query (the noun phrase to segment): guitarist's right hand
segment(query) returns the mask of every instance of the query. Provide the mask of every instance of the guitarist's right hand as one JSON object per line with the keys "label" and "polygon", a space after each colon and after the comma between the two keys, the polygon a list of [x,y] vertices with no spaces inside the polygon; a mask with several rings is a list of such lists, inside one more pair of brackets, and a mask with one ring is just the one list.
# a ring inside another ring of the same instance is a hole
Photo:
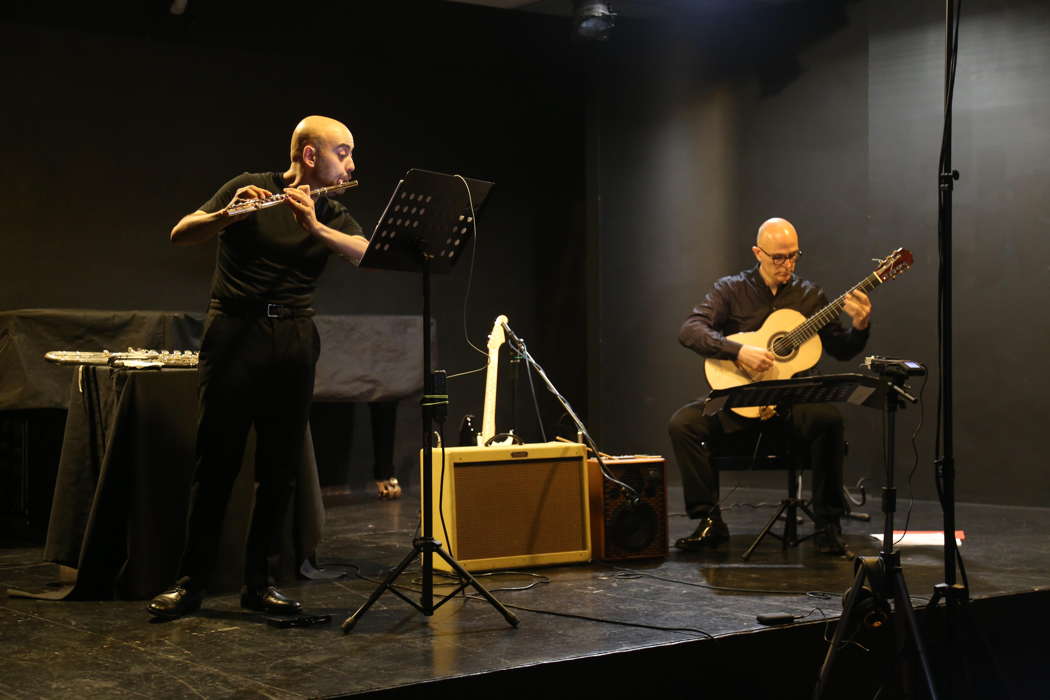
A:
{"label": "guitarist's right hand", "polygon": [[736,361],[739,366],[748,371],[754,373],[759,373],[767,371],[773,367],[774,359],[774,355],[766,349],[757,346],[743,345],[740,349]]}

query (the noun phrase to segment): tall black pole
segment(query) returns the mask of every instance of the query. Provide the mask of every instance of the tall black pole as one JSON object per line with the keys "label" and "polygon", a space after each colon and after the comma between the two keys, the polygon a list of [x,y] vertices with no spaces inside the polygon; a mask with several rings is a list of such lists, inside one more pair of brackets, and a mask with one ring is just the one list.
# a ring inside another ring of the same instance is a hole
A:
{"label": "tall black pole", "polygon": [[[432,494],[428,493],[432,490],[433,460],[431,447],[433,443],[433,422],[432,399],[424,398],[422,405],[422,453],[423,469],[421,491],[421,501],[424,505],[422,540],[428,544],[433,541],[433,531]],[[421,271],[423,302],[423,352],[424,396],[431,397],[434,393],[434,381],[431,360],[431,305],[430,266],[429,259],[425,253],[421,257]],[[426,545],[422,550],[422,587],[421,606],[426,611],[433,611],[433,549]]]}
{"label": "tall black pole", "polygon": [[957,19],[954,0],[946,0],[945,35],[944,124],[938,178],[939,200],[938,230],[940,253],[939,307],[941,356],[940,361],[941,383],[940,389],[942,450],[937,463],[937,467],[943,513],[944,541],[944,586],[938,588],[939,593],[948,597],[949,602],[968,599],[968,591],[956,587],[957,555],[955,509],[955,474],[953,416],[953,365],[952,246],[952,192],[959,173],[953,170],[951,156],[952,134],[952,110],[957,54]]}
{"label": "tall black pole", "polygon": [[895,466],[895,419],[898,406],[898,399],[894,394],[889,375],[882,377],[883,389],[886,393],[885,402],[886,426],[884,430],[885,472],[885,482],[882,491],[882,510],[884,518],[882,555],[888,557],[893,555],[894,537],[894,517],[896,510]]}

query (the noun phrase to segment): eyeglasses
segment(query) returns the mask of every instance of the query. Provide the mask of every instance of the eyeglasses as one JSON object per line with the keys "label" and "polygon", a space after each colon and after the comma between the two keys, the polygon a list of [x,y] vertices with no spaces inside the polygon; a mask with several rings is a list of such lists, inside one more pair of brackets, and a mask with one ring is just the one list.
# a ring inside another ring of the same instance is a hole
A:
{"label": "eyeglasses", "polygon": [[796,262],[802,254],[801,249],[788,254],[771,254],[760,247],[756,246],[761,251],[769,257],[775,265],[783,265],[789,262]]}

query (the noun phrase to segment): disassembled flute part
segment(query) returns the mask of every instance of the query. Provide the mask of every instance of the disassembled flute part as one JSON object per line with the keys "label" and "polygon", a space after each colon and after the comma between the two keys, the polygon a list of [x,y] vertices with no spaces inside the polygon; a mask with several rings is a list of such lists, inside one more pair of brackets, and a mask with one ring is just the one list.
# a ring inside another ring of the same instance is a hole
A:
{"label": "disassembled flute part", "polygon": [[[287,194],[277,194],[265,199],[255,199],[243,201],[237,204],[229,206],[225,211],[226,215],[231,216],[267,208],[283,203],[288,198]],[[359,182],[355,179],[345,182],[312,190],[309,196],[316,198],[323,195],[337,193],[358,186]]]}

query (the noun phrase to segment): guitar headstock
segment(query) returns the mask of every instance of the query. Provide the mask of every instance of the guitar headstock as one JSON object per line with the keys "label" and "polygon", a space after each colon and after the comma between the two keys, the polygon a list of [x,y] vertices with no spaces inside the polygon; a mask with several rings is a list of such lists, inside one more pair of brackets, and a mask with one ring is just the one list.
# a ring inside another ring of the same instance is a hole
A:
{"label": "guitar headstock", "polygon": [[878,265],[874,274],[883,282],[896,277],[911,267],[913,263],[913,257],[910,251],[902,248],[898,248],[890,253],[886,258],[877,261]]}
{"label": "guitar headstock", "polygon": [[499,348],[504,344],[505,340],[504,324],[508,323],[508,318],[504,315],[499,315],[495,321],[491,332],[488,339],[487,349],[490,355],[494,352],[498,352]]}

